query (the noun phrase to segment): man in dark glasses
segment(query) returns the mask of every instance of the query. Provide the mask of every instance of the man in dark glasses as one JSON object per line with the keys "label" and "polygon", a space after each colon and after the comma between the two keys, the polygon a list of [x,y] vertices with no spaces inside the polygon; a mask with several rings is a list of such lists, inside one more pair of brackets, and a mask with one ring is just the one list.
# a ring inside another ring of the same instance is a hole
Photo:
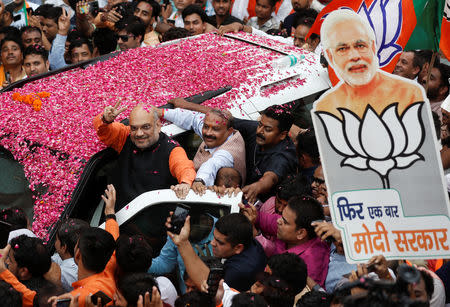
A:
{"label": "man in dark glasses", "polygon": [[115,26],[117,30],[118,38],[118,45],[122,51],[129,49],[133,49],[141,46],[145,33],[145,26],[141,19],[135,16],[130,16],[129,18],[123,19],[117,23]]}

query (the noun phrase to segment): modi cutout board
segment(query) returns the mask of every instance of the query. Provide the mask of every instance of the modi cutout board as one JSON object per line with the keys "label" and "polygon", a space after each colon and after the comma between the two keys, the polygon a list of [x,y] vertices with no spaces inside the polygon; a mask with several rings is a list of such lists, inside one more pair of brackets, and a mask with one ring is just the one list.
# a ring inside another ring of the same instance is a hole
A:
{"label": "modi cutout board", "polygon": [[388,259],[426,259],[450,257],[449,230],[450,226],[448,197],[445,188],[441,161],[437,148],[437,141],[429,103],[422,87],[416,82],[386,73],[379,69],[374,33],[368,22],[352,11],[347,9],[334,11],[327,16],[321,28],[321,38],[326,59],[341,80],[337,85],[323,94],[314,104],[312,116],[318,142],[321,159],[328,190],[330,209],[334,225],[341,230],[346,258],[349,263],[366,262],[373,256],[382,254]]}

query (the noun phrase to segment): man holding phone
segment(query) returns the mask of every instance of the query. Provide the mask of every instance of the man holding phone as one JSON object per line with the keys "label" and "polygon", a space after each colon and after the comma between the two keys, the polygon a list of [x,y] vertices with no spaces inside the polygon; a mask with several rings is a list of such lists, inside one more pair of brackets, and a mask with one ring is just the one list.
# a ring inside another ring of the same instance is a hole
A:
{"label": "man holding phone", "polygon": [[14,0],[13,2],[15,6],[13,13],[13,21],[10,25],[20,29],[21,27],[28,26],[28,20],[29,18],[32,14],[33,10],[37,9],[39,6],[37,4],[23,0]]}
{"label": "man holding phone", "polygon": [[[220,218],[215,225],[214,234],[214,238],[211,243],[213,250],[213,255],[220,259],[225,257],[224,268],[224,280],[227,285],[239,291],[247,291],[255,281],[258,273],[263,272],[267,261],[265,253],[261,246],[253,237],[252,226],[250,222],[244,215],[237,213],[233,213]],[[207,280],[210,273],[210,269],[200,258],[195,252],[189,240],[190,228],[190,217],[187,217],[183,227],[178,235],[168,231],[169,235],[177,247],[184,262],[187,273],[198,289],[200,289],[203,282]],[[170,230],[171,224],[171,218],[168,218],[166,225]]]}

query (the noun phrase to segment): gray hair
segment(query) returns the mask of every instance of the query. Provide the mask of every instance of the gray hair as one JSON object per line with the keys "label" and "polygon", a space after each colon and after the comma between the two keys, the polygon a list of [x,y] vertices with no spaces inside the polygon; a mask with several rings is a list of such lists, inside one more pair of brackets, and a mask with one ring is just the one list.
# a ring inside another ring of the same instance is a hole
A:
{"label": "gray hair", "polygon": [[346,9],[340,9],[333,11],[327,15],[323,23],[322,23],[320,35],[322,45],[324,50],[330,49],[332,47],[330,44],[330,33],[336,25],[343,22],[347,23],[349,27],[356,27],[360,24],[368,36],[370,41],[376,43],[376,39],[375,34],[373,30],[368,21],[363,18],[353,11]]}

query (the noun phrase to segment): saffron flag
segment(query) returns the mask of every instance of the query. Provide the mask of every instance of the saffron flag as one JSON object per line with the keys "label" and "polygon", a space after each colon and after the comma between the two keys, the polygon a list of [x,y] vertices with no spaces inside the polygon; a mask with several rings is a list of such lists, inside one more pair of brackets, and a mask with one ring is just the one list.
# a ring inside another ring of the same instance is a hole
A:
{"label": "saffron flag", "polygon": [[446,0],[445,4],[444,5],[444,10],[441,27],[441,37],[439,46],[442,52],[446,58],[450,60],[450,0]]}
{"label": "saffron flag", "polygon": [[[379,61],[380,68],[387,72],[391,73],[395,66],[401,53],[406,45],[416,25],[416,15],[414,7],[413,0],[333,0],[320,12],[309,32],[308,36],[314,33],[320,35],[320,28],[323,21],[330,12],[339,9],[347,9],[355,11],[359,15],[368,21],[375,33],[376,39],[377,54]],[[336,84],[331,77],[333,85]]]}

